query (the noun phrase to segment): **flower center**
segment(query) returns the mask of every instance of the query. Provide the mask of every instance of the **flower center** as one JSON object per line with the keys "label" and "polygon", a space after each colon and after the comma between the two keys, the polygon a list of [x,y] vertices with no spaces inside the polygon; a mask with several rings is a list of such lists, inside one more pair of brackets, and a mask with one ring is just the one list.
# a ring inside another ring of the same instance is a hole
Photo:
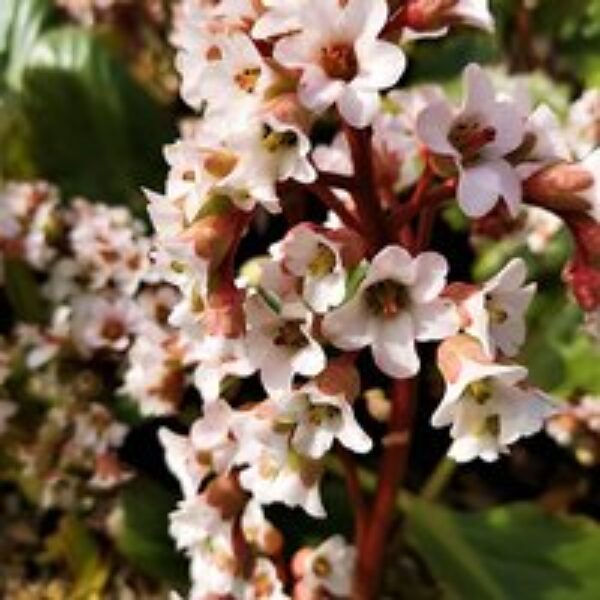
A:
{"label": "flower center", "polygon": [[301,328],[303,321],[295,320],[291,320],[281,324],[276,333],[274,340],[274,344],[292,349],[301,349],[308,345],[308,340]]}
{"label": "flower center", "polygon": [[332,571],[332,566],[330,562],[325,556],[319,556],[314,559],[312,566],[313,573],[320,578],[325,578],[329,576]]}
{"label": "flower center", "polygon": [[399,314],[409,304],[409,298],[406,288],[394,280],[386,279],[373,284],[366,289],[364,294],[364,298],[368,309],[372,314],[386,318],[393,318]]}
{"label": "flower center", "polygon": [[348,82],[354,79],[358,73],[358,61],[353,47],[346,43],[337,43],[321,48],[320,53],[320,62],[323,69],[330,78]]}
{"label": "flower center", "polygon": [[334,252],[327,246],[325,244],[319,243],[314,256],[308,266],[308,271],[310,275],[316,278],[321,278],[331,273],[334,269],[336,262],[336,257]]}
{"label": "flower center", "polygon": [[508,314],[506,310],[499,306],[492,299],[488,299],[486,303],[486,308],[489,314],[491,323],[499,325],[505,322],[508,318]]}
{"label": "flower center", "polygon": [[204,161],[204,167],[209,174],[218,179],[222,179],[231,173],[235,167],[238,161],[236,155],[228,151],[216,151],[209,154]]}
{"label": "flower center", "polygon": [[296,145],[298,140],[297,134],[293,130],[279,131],[275,131],[272,127],[267,124],[263,124],[261,144],[268,152],[273,153],[283,148],[290,148]]}
{"label": "flower center", "polygon": [[471,117],[460,119],[453,125],[448,135],[448,140],[461,154],[465,161],[474,160],[478,158],[481,151],[486,145],[494,141],[496,137],[496,131],[493,127],[482,124],[477,117]]}
{"label": "flower center", "polygon": [[325,423],[334,419],[338,416],[338,410],[336,407],[328,405],[316,405],[311,407],[308,411],[308,420],[312,425],[319,426]]}
{"label": "flower center", "polygon": [[486,434],[490,435],[494,437],[498,437],[500,433],[500,419],[498,415],[492,415],[487,417],[484,423],[483,428],[482,434]]}
{"label": "flower center", "polygon": [[234,81],[241,90],[249,94],[254,93],[261,71],[260,67],[248,67],[238,72],[234,77]]}
{"label": "flower center", "polygon": [[484,379],[470,383],[467,387],[467,392],[470,397],[478,404],[482,405],[491,399],[492,395],[492,387],[487,379]]}
{"label": "flower center", "polygon": [[102,327],[101,332],[102,337],[108,340],[113,341],[120,339],[126,332],[126,328],[122,321],[118,319],[114,318],[110,318],[105,321]]}

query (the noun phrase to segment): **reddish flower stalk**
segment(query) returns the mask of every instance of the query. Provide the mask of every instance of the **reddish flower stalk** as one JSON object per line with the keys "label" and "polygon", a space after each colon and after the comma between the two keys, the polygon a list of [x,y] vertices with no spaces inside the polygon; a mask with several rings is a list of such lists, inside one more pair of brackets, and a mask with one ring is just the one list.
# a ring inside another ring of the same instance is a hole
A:
{"label": "reddish flower stalk", "polygon": [[414,395],[415,379],[394,380],[392,391],[392,412],[390,417],[388,433],[384,441],[384,450],[380,465],[378,487],[374,503],[370,513],[366,532],[358,545],[357,564],[353,594],[353,600],[371,600],[376,598],[381,578],[386,541],[394,510],[397,491],[405,475],[408,459],[414,408]]}

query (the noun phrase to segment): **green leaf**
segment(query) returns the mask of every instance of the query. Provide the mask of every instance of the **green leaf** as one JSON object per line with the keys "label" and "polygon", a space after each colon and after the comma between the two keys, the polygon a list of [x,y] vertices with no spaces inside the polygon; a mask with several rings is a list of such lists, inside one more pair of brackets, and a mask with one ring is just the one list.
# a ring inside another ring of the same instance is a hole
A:
{"label": "green leaf", "polygon": [[141,203],[140,187],[160,187],[166,171],[161,151],[164,144],[175,137],[175,128],[167,112],[134,81],[123,65],[88,31],[64,26],[47,33],[36,45],[23,72],[21,100],[31,131],[32,152],[41,175],[58,184],[66,195],[83,194],[93,199],[110,203]]}
{"label": "green leaf", "polygon": [[22,70],[28,59],[32,49],[46,27],[53,22],[53,3],[49,0],[3,0],[0,4],[0,74],[5,86],[18,87],[21,81]]}
{"label": "green leaf", "polygon": [[149,479],[138,477],[125,487],[121,496],[121,505],[123,517],[117,536],[117,548],[135,566],[152,578],[177,586],[184,585],[187,580],[187,567],[181,555],[177,553],[168,532],[168,515],[175,507],[179,497]]}
{"label": "green leaf", "polygon": [[472,514],[465,514],[421,501],[415,501],[409,511],[406,533],[408,541],[418,552],[440,584],[446,599],[458,600],[597,600],[600,589],[600,572],[597,565],[600,552],[600,528],[594,523],[583,518],[550,516],[531,504],[519,504]]}

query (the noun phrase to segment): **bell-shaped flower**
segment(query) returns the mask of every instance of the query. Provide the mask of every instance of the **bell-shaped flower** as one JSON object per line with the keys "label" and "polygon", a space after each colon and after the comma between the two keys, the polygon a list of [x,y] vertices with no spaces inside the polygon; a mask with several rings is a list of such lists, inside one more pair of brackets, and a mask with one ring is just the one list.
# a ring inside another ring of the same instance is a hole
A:
{"label": "bell-shaped flower", "polygon": [[340,307],[325,315],[322,326],[323,334],[336,346],[344,350],[357,350],[371,345],[374,361],[382,371],[391,377],[406,378],[415,375],[421,366],[414,342],[438,340],[454,334],[458,327],[458,315],[453,302],[439,297],[446,284],[447,264],[442,256],[433,252],[426,252],[414,258],[404,249],[398,246],[388,246],[376,255],[367,269],[366,275],[352,298]]}
{"label": "bell-shaped flower", "polygon": [[457,109],[444,100],[432,103],[420,113],[417,123],[417,132],[421,140],[432,153],[451,159],[459,174],[457,197],[462,210],[470,217],[480,217],[488,213],[496,205],[500,198],[504,199],[511,214],[516,215],[520,207],[522,195],[521,182],[517,172],[507,159],[508,155],[522,145],[525,131],[524,119],[517,105],[504,99],[498,98],[489,78],[479,66],[472,64],[465,69],[464,82],[466,89],[466,98],[462,107]]}
{"label": "bell-shaped flower", "polygon": [[335,103],[344,119],[352,126],[361,128],[370,124],[378,110],[380,102],[379,91],[395,84],[405,69],[405,56],[397,45],[377,39],[388,18],[388,6],[386,0],[350,0],[342,4],[337,0],[309,0],[303,4],[300,16],[300,27],[293,33],[282,38],[275,44],[273,56],[284,67],[301,70],[298,94],[300,101],[312,111],[321,112]]}

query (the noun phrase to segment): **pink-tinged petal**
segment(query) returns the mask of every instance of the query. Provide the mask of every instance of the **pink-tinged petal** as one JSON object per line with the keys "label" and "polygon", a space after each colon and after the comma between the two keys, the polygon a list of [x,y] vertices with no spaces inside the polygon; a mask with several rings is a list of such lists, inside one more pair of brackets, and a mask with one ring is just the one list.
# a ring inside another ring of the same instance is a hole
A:
{"label": "pink-tinged petal", "polygon": [[345,33],[354,38],[363,37],[371,40],[379,35],[387,20],[389,11],[386,0],[349,0],[344,10],[342,27]]}
{"label": "pink-tinged petal", "polygon": [[303,33],[291,35],[283,38],[277,42],[273,50],[273,58],[282,65],[289,68],[302,68],[309,64],[313,61],[315,48],[317,40]]}
{"label": "pink-tinged petal", "polygon": [[459,328],[460,321],[458,312],[455,306],[451,301],[444,299],[436,299],[429,303],[416,305],[412,307],[411,312],[414,320],[415,334],[415,338],[420,341],[425,341],[440,340],[456,334]]}
{"label": "pink-tinged petal", "polygon": [[525,283],[527,276],[527,269],[525,261],[520,258],[513,258],[506,266],[486,283],[484,287],[484,291],[513,291],[518,289]]}
{"label": "pink-tinged petal", "polygon": [[441,254],[434,252],[426,252],[417,256],[414,261],[414,265],[416,272],[416,278],[410,290],[411,298],[417,302],[429,302],[437,298],[446,286],[446,279],[448,271],[448,266],[446,260]]}
{"label": "pink-tinged petal", "polygon": [[464,169],[460,177],[457,194],[459,205],[468,217],[480,218],[491,211],[501,197],[505,198],[510,214],[516,215],[520,206],[522,194],[521,183],[516,171],[504,159],[494,161],[487,161]]}
{"label": "pink-tinged petal", "polygon": [[496,94],[493,86],[489,77],[481,67],[476,64],[472,63],[466,67],[463,77],[466,96],[464,107],[464,111],[468,113],[476,113],[485,115],[489,113],[490,109],[495,104]]}
{"label": "pink-tinged petal", "polygon": [[448,135],[453,123],[455,116],[451,106],[444,100],[439,100],[431,104],[421,111],[417,117],[416,128],[417,135],[423,144],[434,153],[458,157],[459,153],[450,143],[448,139]]}
{"label": "pink-tinged petal", "polygon": [[519,147],[523,141],[525,130],[525,125],[524,120],[514,104],[506,102],[498,102],[491,106],[488,111],[489,117],[489,124],[495,129],[495,138],[486,148],[486,152],[489,151],[499,157],[505,155]]}
{"label": "pink-tinged petal", "polygon": [[292,363],[287,357],[275,350],[270,352],[268,357],[264,361],[262,365],[260,374],[262,383],[265,389],[270,393],[283,393],[291,391],[293,376],[294,375]]}
{"label": "pink-tinged petal", "polygon": [[392,321],[380,322],[377,334],[374,340],[372,348],[374,360],[378,367],[388,376],[401,379],[411,377],[419,371],[420,363],[415,347],[413,326],[411,317],[407,314],[403,314]]}
{"label": "pink-tinged petal", "polygon": [[351,126],[359,129],[370,125],[378,112],[380,104],[380,100],[379,93],[374,90],[362,90],[349,85],[344,87],[337,101],[337,105],[342,116]]}
{"label": "pink-tinged petal", "polygon": [[400,246],[395,245],[393,246],[387,246],[374,257],[365,282],[367,284],[389,278],[397,280],[409,285],[413,283],[415,279],[415,264],[412,257],[407,250]]}
{"label": "pink-tinged petal", "polygon": [[308,108],[315,111],[320,112],[324,111],[337,101],[344,90],[344,85],[341,81],[329,79],[319,68],[310,68],[305,71],[300,82],[298,92],[298,97],[302,104]]}
{"label": "pink-tinged petal", "polygon": [[362,298],[359,292],[352,300],[341,307],[324,316],[322,327],[323,333],[335,346],[344,350],[356,350],[364,347],[370,344],[372,339],[369,329],[369,324],[370,318],[363,306]]}
{"label": "pink-tinged petal", "polygon": [[361,68],[360,73],[353,81],[353,85],[369,89],[381,89],[393,86],[399,79],[405,70],[406,66],[406,58],[399,46],[388,42],[380,41],[359,42],[354,45]]}

